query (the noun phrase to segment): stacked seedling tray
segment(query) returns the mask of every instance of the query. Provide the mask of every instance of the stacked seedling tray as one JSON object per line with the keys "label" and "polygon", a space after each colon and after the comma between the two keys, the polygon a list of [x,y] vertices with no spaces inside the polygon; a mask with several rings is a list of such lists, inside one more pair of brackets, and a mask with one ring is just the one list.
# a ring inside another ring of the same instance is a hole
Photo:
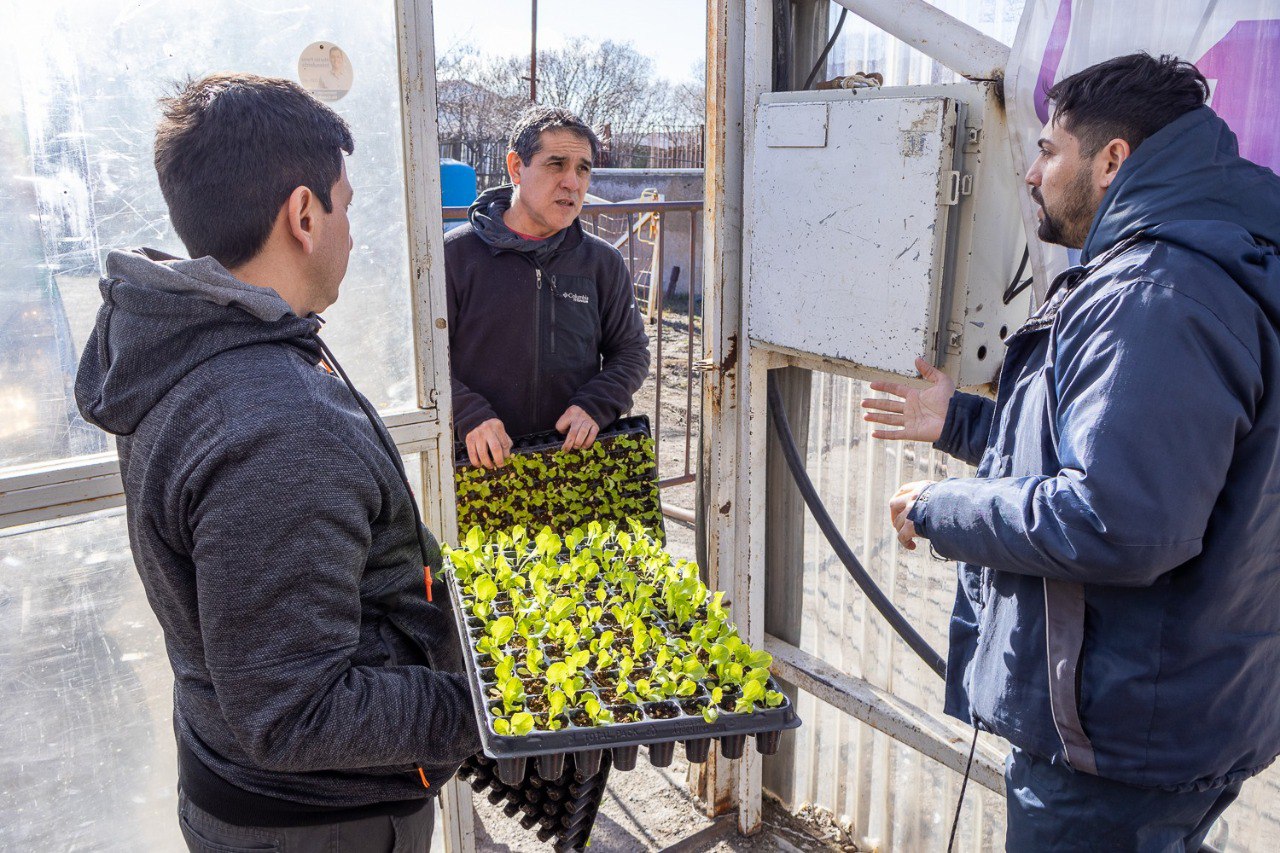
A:
{"label": "stacked seedling tray", "polygon": [[801,724],[768,672],[772,657],[742,642],[719,593],[711,593],[699,578],[696,564],[671,557],[642,523],[624,524],[594,522],[561,535],[546,527],[534,535],[522,526],[487,535],[479,526],[470,530],[460,547],[449,550],[449,585],[485,754],[495,761],[490,775],[509,787],[526,786],[535,775],[544,783],[563,779],[568,755],[576,775],[589,780],[601,765],[631,770],[643,745],[655,766],[668,766],[680,741],[690,762],[704,762],[715,740],[725,758],[740,758],[751,736],[762,754],[776,752],[781,731]]}
{"label": "stacked seedling tray", "polygon": [[502,804],[503,811],[507,816],[518,820],[523,827],[535,832],[540,841],[553,843],[555,851],[583,850],[586,845],[606,787],[611,757],[605,752],[591,774],[575,767],[563,767],[561,777],[547,782],[531,764],[518,784],[512,785],[499,779],[496,761],[483,754],[473,756],[458,772],[459,777],[468,782],[477,793],[485,794],[492,805]]}
{"label": "stacked seedling tray", "polygon": [[459,530],[479,527],[487,534],[524,526],[537,531],[546,526],[561,533],[595,520],[624,522],[632,518],[661,535],[662,519],[657,483],[655,453],[647,416],[624,418],[600,434],[592,447],[561,452],[564,437],[554,431],[515,438],[509,462],[494,471],[470,465],[464,445],[456,449],[455,474]]}

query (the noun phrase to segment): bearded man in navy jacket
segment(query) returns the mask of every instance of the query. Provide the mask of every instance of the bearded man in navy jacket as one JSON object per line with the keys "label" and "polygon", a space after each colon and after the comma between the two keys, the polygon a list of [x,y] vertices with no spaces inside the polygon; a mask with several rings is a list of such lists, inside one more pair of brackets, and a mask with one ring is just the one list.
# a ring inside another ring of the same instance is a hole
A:
{"label": "bearded man in navy jacket", "polygon": [[1235,135],[1206,104],[1208,83],[1190,63],[1138,54],[1103,62],[1061,81],[1048,92],[1053,112],[1026,180],[1039,209],[1039,238],[1081,250],[1079,264],[1055,278],[1035,315],[1009,336],[996,401],[956,392],[946,376],[922,364],[928,388],[872,384],[902,399],[865,400],[869,420],[903,428],[874,433],[882,438],[923,440],[978,467],[977,477],[905,484],[890,503],[892,520],[905,547],[924,537],[941,556],[959,561],[959,587],[951,622],[946,712],[1007,739],[1008,850],[1198,850],[1215,818],[1235,799],[1244,781],[1268,766],[1280,751],[1280,488],[1280,177],[1239,156]]}

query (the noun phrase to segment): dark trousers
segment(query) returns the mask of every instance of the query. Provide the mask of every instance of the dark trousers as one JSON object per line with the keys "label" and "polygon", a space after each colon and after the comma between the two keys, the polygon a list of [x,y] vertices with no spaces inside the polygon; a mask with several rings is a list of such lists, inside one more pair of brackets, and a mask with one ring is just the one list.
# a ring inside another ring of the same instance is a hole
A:
{"label": "dark trousers", "polygon": [[434,822],[434,803],[428,803],[419,811],[407,817],[374,817],[326,825],[298,827],[241,827],[222,821],[193,804],[180,789],[178,811],[180,828],[191,853],[262,853],[269,850],[278,853],[427,853],[430,848]]}
{"label": "dark trousers", "polygon": [[1112,851],[1132,853],[1192,853],[1199,850],[1215,820],[1238,797],[1242,782],[1201,792],[1179,793],[1131,786],[1076,771],[1033,756],[1015,748],[1006,761],[1005,773],[1008,807],[1006,850],[1012,853],[1045,853],[1049,851]]}

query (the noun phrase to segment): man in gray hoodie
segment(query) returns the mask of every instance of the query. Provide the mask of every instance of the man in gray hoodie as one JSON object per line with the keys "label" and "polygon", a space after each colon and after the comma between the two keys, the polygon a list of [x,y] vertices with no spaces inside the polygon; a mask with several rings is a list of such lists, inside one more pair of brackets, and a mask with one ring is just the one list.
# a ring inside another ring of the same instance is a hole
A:
{"label": "man in gray hoodie", "polygon": [[182,260],[149,250],[110,253],[101,287],[104,302],[84,353],[75,390],[86,419],[116,435],[134,560],[162,629],[175,678],[174,716],[179,758],[179,815],[182,832],[192,851],[239,849],[425,850],[432,831],[430,799],[480,744],[456,641],[442,588],[431,588],[441,552],[422,524],[395,445],[368,401],[353,388],[318,335],[321,312],[336,300],[352,247],[347,212],[353,193],[343,159],[355,146],[344,120],[290,81],[227,73],[192,82],[165,101],[154,152],[157,172],[174,227],[193,260]]}

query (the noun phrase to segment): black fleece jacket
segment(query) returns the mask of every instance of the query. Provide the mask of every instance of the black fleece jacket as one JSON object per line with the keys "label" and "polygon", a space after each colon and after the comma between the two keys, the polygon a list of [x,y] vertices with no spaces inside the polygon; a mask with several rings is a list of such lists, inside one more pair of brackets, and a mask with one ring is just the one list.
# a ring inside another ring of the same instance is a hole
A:
{"label": "black fleece jacket", "polygon": [[511,185],[485,191],[470,208],[469,223],[451,231],[445,238],[454,425],[459,440],[485,420],[498,417],[512,436],[550,430],[569,405],[581,406],[603,429],[627,411],[649,368],[648,339],[634,300],[630,277],[620,253],[606,242],[585,232],[578,221],[544,241],[525,240],[504,225],[501,214],[511,205]]}

